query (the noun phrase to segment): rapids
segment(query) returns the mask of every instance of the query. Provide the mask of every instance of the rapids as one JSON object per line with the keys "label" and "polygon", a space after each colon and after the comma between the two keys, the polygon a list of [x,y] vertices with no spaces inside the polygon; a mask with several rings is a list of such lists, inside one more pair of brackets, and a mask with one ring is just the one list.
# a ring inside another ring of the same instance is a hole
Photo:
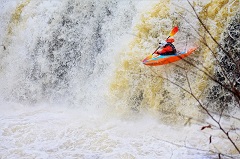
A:
{"label": "rapids", "polygon": [[[182,76],[186,70],[191,70],[197,74],[190,73],[190,82],[194,91],[202,101],[210,99],[213,85],[204,75],[181,61],[176,64],[184,66],[184,71],[173,65],[150,69],[142,64],[141,60],[155,49],[160,39],[166,38],[172,27],[176,25],[180,26],[180,31],[175,37],[176,47],[181,50],[197,45],[199,49],[192,57],[195,62],[203,61],[202,66],[206,67],[211,74],[215,71],[214,62],[208,49],[195,38],[199,36],[190,24],[202,34],[205,34],[193,14],[189,5],[186,1],[175,0],[143,1],[131,0],[127,1],[107,0],[68,0],[64,1],[54,0],[0,0],[0,116],[0,158],[82,158],[86,159],[109,158],[124,158],[128,159],[141,158],[187,158],[191,159],[216,158],[220,152],[227,157],[237,157],[237,153],[222,132],[214,129],[201,131],[201,127],[207,124],[214,124],[198,106],[197,102],[180,89],[159,77],[163,75],[176,82],[180,82],[183,87],[188,85]],[[224,40],[222,33],[226,31],[227,26],[233,26],[232,18],[239,12],[239,0],[215,0],[211,1],[191,0],[201,18],[208,23],[209,30],[214,33],[214,37],[218,40]],[[239,120],[223,118],[222,122],[225,127],[240,126]],[[234,109],[234,102],[229,102],[231,111],[235,111],[234,117],[239,114],[239,109]],[[206,40],[214,49],[218,48],[207,35]],[[239,144],[237,131],[234,138]],[[209,135],[214,139],[209,145]]]}

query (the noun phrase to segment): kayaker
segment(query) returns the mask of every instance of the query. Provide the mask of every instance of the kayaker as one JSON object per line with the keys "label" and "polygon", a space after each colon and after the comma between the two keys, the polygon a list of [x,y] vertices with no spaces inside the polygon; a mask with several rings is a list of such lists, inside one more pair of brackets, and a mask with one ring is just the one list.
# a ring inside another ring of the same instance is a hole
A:
{"label": "kayaker", "polygon": [[158,49],[155,53],[155,54],[162,55],[175,55],[176,53],[176,49],[174,45],[172,44],[174,41],[174,39],[173,38],[169,38],[165,41],[161,41],[159,44],[160,49]]}

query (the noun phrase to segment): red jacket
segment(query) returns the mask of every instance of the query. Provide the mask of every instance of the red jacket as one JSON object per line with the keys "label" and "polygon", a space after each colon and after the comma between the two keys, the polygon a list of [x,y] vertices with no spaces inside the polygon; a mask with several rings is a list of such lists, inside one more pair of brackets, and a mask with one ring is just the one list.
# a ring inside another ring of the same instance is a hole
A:
{"label": "red jacket", "polygon": [[158,54],[164,54],[169,52],[173,52],[174,51],[172,47],[169,45],[168,46],[164,46],[162,50],[158,50],[157,53]]}
{"label": "red jacket", "polygon": [[155,53],[160,55],[168,53],[175,53],[176,51],[176,50],[173,44],[172,44],[174,41],[174,39],[170,38],[166,40],[167,44],[164,46],[162,50],[157,50]]}

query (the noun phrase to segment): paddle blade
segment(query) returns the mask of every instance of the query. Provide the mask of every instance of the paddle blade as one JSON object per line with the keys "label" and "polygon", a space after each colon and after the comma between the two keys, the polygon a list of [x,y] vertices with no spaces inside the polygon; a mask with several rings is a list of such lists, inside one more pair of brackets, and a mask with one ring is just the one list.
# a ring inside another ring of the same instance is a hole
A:
{"label": "paddle blade", "polygon": [[175,35],[178,31],[178,27],[174,27],[169,35],[170,37]]}
{"label": "paddle blade", "polygon": [[152,54],[148,56],[142,61],[143,63],[149,60],[149,59],[153,58],[153,55]]}

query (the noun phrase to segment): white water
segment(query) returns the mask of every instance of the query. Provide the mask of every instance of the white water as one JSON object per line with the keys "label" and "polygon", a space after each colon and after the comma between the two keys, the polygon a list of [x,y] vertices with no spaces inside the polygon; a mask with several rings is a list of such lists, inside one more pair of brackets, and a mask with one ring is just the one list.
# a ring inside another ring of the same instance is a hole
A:
{"label": "white water", "polygon": [[[83,113],[82,110],[74,109],[68,109],[57,106],[51,106],[42,104],[41,106],[31,107],[22,106],[18,104],[16,105],[6,104],[1,109],[1,118],[0,122],[1,130],[1,153],[0,151],[1,158],[147,158],[180,158],[202,158],[209,153],[179,147],[162,141],[163,140],[188,146],[198,148],[198,145],[204,146],[207,151],[208,147],[207,138],[203,136],[198,127],[194,126],[186,128],[174,128],[170,126],[163,125],[153,117],[146,115],[142,115],[135,119],[120,119],[116,117],[111,117],[101,114],[95,114],[87,112]],[[194,132],[194,136],[190,135]],[[190,143],[187,141],[193,141]]]}
{"label": "white water", "polygon": [[[214,146],[208,144],[209,132],[200,131],[201,125],[179,126],[168,126],[161,123],[156,115],[156,112],[125,115],[114,109],[114,105],[109,105],[109,84],[115,69],[116,56],[132,37],[129,32],[138,20],[138,16],[154,2],[145,1],[137,2],[123,1],[118,3],[106,1],[101,2],[85,0],[78,3],[73,0],[69,5],[65,2],[51,0],[47,1],[32,1],[24,7],[18,23],[11,23],[11,16],[19,3],[24,1],[7,1],[1,0],[1,20],[0,35],[1,48],[0,97],[1,101],[0,108],[0,158],[85,158],[89,159],[104,158],[192,158],[211,158],[211,153],[206,152]],[[63,25],[63,16],[73,21],[68,24],[73,26]],[[58,48],[52,51],[54,58],[49,57],[49,49],[55,46]],[[202,151],[186,148],[184,146],[198,148],[206,151]],[[71,13],[67,12],[67,7],[71,8],[72,3],[74,7]],[[65,39],[63,47],[55,45],[61,45],[61,39]],[[7,34],[9,27],[13,33]],[[181,147],[164,141],[182,145]],[[106,6],[112,15],[107,16],[108,12]],[[214,141],[218,147],[218,138]],[[219,150],[226,148],[219,146]],[[218,134],[218,131],[211,134]]]}

